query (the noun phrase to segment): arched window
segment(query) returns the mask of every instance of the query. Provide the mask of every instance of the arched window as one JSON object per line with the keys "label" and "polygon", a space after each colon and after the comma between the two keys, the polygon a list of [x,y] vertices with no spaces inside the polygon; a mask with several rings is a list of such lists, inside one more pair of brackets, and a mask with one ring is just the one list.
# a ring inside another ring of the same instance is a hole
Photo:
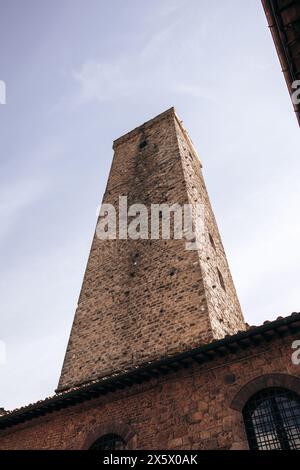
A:
{"label": "arched window", "polygon": [[100,451],[109,450],[122,450],[126,449],[126,444],[122,437],[116,434],[106,434],[101,437],[95,442],[94,442],[90,448],[90,450],[96,450]]}
{"label": "arched window", "polygon": [[268,450],[275,449],[300,449],[300,397],[294,392],[283,388],[273,387],[259,391],[250,398],[243,409],[243,415],[250,449]]}

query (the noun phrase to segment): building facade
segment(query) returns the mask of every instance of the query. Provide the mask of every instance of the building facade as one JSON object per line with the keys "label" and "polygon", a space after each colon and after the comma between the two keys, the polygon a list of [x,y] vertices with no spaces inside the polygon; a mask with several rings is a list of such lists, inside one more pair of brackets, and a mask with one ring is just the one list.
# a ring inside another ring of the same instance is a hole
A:
{"label": "building facade", "polygon": [[[244,320],[202,174],[200,161],[195,149],[175,110],[172,108],[114,141],[114,156],[103,202],[116,208],[116,218],[120,221],[120,200],[140,211],[146,208],[149,227],[153,221],[150,209],[153,205],[190,206],[195,238],[200,243],[187,250],[187,244],[196,241],[188,238],[164,237],[161,225],[158,237],[132,238],[121,237],[100,239],[96,230],[92,245],[58,387],[54,396],[0,416],[0,449],[199,449],[300,448],[300,353],[298,362],[297,341],[300,336],[300,313],[255,327],[249,327]],[[197,231],[197,206],[201,207],[201,233]],[[170,225],[175,226],[175,214]]]}

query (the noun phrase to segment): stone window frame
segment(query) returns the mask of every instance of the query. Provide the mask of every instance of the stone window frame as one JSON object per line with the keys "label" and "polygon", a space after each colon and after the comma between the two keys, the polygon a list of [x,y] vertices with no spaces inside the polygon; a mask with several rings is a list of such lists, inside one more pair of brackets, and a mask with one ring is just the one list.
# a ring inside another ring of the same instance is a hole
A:
{"label": "stone window frame", "polygon": [[126,450],[134,450],[136,447],[136,434],[132,427],[127,425],[123,423],[111,423],[109,424],[98,424],[92,428],[87,435],[82,446],[82,450],[87,450],[99,439],[103,436],[107,434],[114,434],[118,435],[123,439],[126,444]]}
{"label": "stone window frame", "polygon": [[242,450],[249,449],[249,445],[247,437],[243,415],[243,410],[248,400],[256,393],[266,388],[273,387],[279,387],[288,389],[300,394],[300,378],[290,374],[277,372],[275,373],[270,373],[262,374],[250,380],[238,389],[230,403],[230,408],[235,411],[236,431],[236,436],[233,436],[234,440],[231,449],[237,449]]}
{"label": "stone window frame", "polygon": [[[275,449],[290,450],[299,449],[299,427],[297,421],[300,409],[300,399],[299,394],[286,388],[268,387],[254,394],[249,400],[243,411],[244,424],[248,440],[250,450],[271,450]],[[284,407],[282,402],[277,401],[276,397],[280,397],[284,399]],[[269,434],[266,422],[270,425],[271,434]],[[256,417],[253,421],[252,412],[256,412]]]}
{"label": "stone window frame", "polygon": [[252,395],[266,388],[275,387],[283,388],[296,392],[300,397],[300,378],[296,376],[288,374],[282,373],[272,373],[268,374],[264,374],[251,380],[243,386],[237,393],[231,403],[231,408],[241,413],[242,413],[244,407]]}

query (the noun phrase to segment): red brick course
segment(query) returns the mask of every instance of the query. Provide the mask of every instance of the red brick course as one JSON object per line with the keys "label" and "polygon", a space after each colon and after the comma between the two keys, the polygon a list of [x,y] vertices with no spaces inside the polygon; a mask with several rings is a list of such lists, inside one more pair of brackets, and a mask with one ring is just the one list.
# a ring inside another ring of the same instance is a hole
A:
{"label": "red brick course", "polygon": [[[132,449],[248,449],[241,410],[237,410],[236,405],[247,385],[254,392],[269,385],[275,384],[293,388],[300,394],[300,367],[291,363],[291,345],[295,337],[290,336],[281,339],[215,360],[202,366],[196,366],[141,385],[134,385],[129,389],[109,394],[105,397],[92,400],[14,427],[0,433],[0,449],[86,449],[103,434],[115,432],[121,435]],[[244,401],[249,396],[245,394]]]}

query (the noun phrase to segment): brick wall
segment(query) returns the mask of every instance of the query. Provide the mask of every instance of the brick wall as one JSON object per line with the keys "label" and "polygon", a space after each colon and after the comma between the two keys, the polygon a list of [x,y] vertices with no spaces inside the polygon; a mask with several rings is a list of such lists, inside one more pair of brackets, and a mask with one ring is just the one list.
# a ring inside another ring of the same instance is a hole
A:
{"label": "brick wall", "polygon": [[[15,427],[10,430],[0,432],[0,449],[81,449],[89,447],[98,437],[109,432],[117,432],[127,441],[130,448],[139,449],[240,449],[248,448],[241,412],[234,409],[233,403],[238,393],[245,388],[245,384],[254,383],[254,379],[268,377],[269,373],[284,374],[289,378],[300,377],[299,367],[291,363],[291,344],[295,337],[287,337],[218,359],[204,365],[185,370],[118,392],[56,412]],[[272,385],[268,378],[264,383]]]}
{"label": "brick wall", "polygon": [[[185,240],[113,240],[105,241],[94,238],[91,250],[59,384],[60,390],[152,360],[194,347],[245,328],[243,318],[201,172],[201,165],[192,144],[172,108],[114,142],[115,153],[103,202],[118,205],[119,196],[128,196],[128,204],[141,203],[150,208],[150,204],[173,203],[185,204],[200,201],[204,204],[205,229],[201,251],[186,251]],[[220,284],[218,268],[224,280],[225,290]],[[213,239],[214,248],[209,238],[209,233]],[[140,148],[140,143],[146,141],[146,145]]]}

